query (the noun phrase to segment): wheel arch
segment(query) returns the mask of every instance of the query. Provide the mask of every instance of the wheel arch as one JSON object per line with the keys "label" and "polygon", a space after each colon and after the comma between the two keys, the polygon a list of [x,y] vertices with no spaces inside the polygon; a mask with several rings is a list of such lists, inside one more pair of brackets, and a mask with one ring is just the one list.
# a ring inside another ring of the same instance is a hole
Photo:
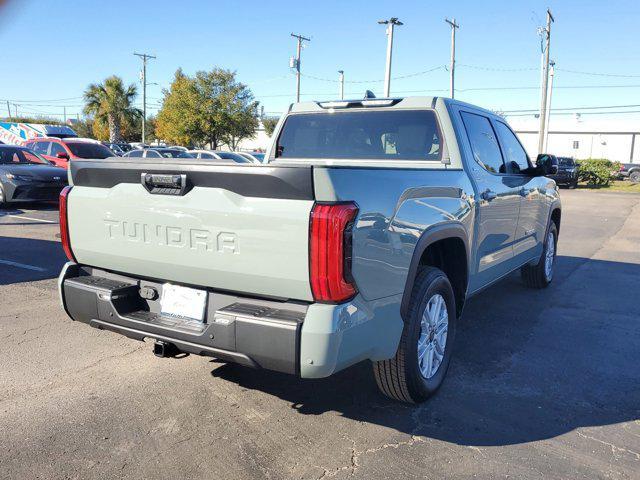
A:
{"label": "wheel arch", "polygon": [[406,322],[409,309],[411,295],[418,272],[422,266],[432,266],[442,269],[447,275],[452,285],[456,302],[457,316],[461,315],[466,297],[469,277],[469,261],[470,257],[468,233],[465,227],[460,223],[447,223],[430,226],[424,231],[416,244],[410,264],[401,303],[401,316]]}
{"label": "wheel arch", "polygon": [[553,205],[551,209],[550,214],[549,220],[554,222],[556,224],[556,228],[559,235],[560,230],[561,220],[561,208],[559,204],[555,204],[557,205]]}

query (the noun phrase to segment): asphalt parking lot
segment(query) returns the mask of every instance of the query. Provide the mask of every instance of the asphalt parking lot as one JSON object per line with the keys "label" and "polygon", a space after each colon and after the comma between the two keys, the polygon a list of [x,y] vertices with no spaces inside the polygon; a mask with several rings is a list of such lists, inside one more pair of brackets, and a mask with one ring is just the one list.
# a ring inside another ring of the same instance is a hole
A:
{"label": "asphalt parking lot", "polygon": [[183,359],[158,359],[151,354],[151,346],[72,322],[59,308],[55,278],[65,259],[57,239],[57,210],[38,206],[0,212],[0,422],[0,478],[23,479],[155,478],[224,479],[271,478],[504,478],[640,478],[640,195],[562,191],[563,213],[557,272],[550,290],[528,291],[515,274],[470,301],[459,328],[454,359],[444,386],[435,398],[416,408],[387,400],[378,393],[368,364],[357,365],[329,379],[308,381],[191,356]]}

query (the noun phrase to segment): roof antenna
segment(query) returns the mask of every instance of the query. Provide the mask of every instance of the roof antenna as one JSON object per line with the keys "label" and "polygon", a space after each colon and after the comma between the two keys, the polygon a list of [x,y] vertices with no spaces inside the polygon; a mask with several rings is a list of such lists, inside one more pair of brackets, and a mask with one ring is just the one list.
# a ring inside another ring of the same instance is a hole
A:
{"label": "roof antenna", "polygon": [[366,90],[365,94],[364,99],[371,99],[376,98],[375,94],[370,90]]}

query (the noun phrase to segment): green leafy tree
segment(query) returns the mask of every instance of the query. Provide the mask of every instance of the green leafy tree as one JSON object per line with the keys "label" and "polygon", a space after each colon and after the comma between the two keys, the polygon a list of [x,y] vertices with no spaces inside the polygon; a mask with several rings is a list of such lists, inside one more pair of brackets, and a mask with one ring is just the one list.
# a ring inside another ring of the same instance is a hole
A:
{"label": "green leafy tree", "polygon": [[276,126],[279,119],[276,117],[265,117],[262,119],[262,123],[266,132],[268,136],[272,136]]}
{"label": "green leafy tree", "polygon": [[240,141],[253,136],[258,126],[257,112],[258,104],[249,88],[235,79],[235,72],[215,67],[211,72],[200,71],[193,77],[189,77],[180,70],[176,72],[173,82],[169,90],[164,92],[164,102],[157,119],[157,137],[172,143],[202,146],[208,143],[215,150],[223,143],[235,149]]}
{"label": "green leafy tree", "polygon": [[141,117],[141,111],[132,105],[137,95],[136,85],[132,84],[125,86],[121,78],[116,76],[110,76],[103,83],[95,84],[90,84],[84,93],[85,106],[84,109],[85,114],[93,116],[96,122],[100,122],[107,125],[109,134],[108,140],[112,142],[122,141],[122,127],[125,122],[132,122]]}
{"label": "green leafy tree", "polygon": [[[139,142],[142,134],[142,118],[125,118],[121,127],[121,139],[127,142]],[[101,121],[96,120],[93,124],[93,138],[103,141],[109,140],[109,129],[107,124]],[[155,140],[155,117],[148,117],[146,121],[145,141],[151,141]]]}
{"label": "green leafy tree", "polygon": [[71,127],[76,133],[79,137],[88,138],[96,138],[94,134],[94,122],[93,118],[89,117],[84,117],[86,118],[79,119],[71,124]]}
{"label": "green leafy tree", "polygon": [[174,74],[174,79],[169,89],[164,91],[164,98],[162,107],[158,114],[156,124],[156,137],[168,142],[183,145],[196,145],[200,146],[204,143],[198,121],[198,97],[194,80],[186,75],[180,69]]}

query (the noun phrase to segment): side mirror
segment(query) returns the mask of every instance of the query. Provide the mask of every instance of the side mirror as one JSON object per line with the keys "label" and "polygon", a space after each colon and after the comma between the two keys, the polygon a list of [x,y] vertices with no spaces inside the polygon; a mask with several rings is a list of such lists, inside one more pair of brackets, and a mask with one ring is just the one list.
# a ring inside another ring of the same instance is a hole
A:
{"label": "side mirror", "polygon": [[557,158],[551,155],[547,154],[538,154],[536,161],[536,166],[540,173],[540,174],[544,176],[557,174],[558,170],[558,165]]}
{"label": "side mirror", "polygon": [[65,152],[59,152],[56,154],[56,158],[60,159],[64,159],[69,160],[69,155]]}

